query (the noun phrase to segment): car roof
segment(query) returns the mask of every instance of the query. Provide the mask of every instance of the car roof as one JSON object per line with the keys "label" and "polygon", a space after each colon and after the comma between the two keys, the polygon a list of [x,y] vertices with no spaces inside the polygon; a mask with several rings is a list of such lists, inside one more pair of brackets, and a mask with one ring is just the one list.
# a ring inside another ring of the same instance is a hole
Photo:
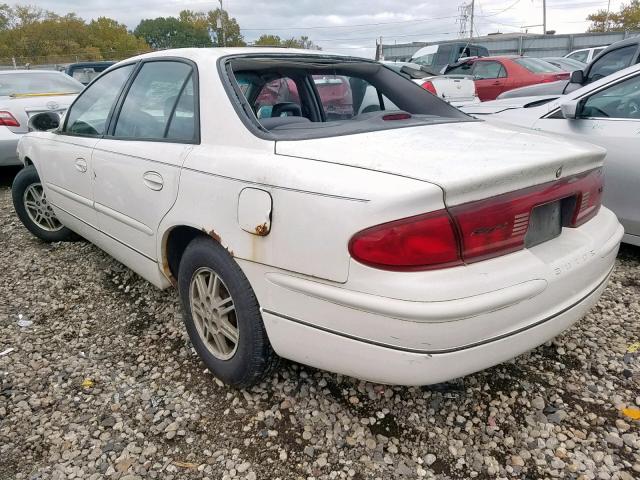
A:
{"label": "car roof", "polygon": [[[633,45],[640,45],[640,37],[632,37],[627,39],[621,40],[610,45],[606,47],[604,51],[599,54],[600,55],[608,51],[622,47]],[[601,47],[592,47],[592,49],[603,48]]]}
{"label": "car roof", "polygon": [[179,57],[189,59],[194,61],[201,60],[216,60],[223,57],[233,55],[260,54],[303,55],[307,56],[330,57],[356,58],[368,61],[372,60],[323,51],[314,50],[268,47],[213,47],[211,48],[187,48],[171,49],[147,53],[124,60],[121,63],[150,58],[173,57]]}

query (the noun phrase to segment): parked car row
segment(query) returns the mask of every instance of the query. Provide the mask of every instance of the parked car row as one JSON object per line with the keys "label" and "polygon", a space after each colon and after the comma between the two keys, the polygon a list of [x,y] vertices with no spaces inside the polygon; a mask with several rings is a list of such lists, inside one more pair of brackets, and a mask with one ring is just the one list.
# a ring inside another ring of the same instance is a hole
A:
{"label": "parked car row", "polygon": [[[415,385],[441,382],[499,363],[550,339],[582,317],[598,299],[610,275],[624,230],[613,212],[602,205],[604,148],[513,126],[474,119],[429,92],[415,79],[375,61],[301,50],[244,48],[240,49],[185,49],[151,53],[122,61],[106,71],[81,92],[62,118],[50,111],[32,116],[34,131],[20,138],[17,154],[25,167],[17,176],[11,189],[18,218],[35,235],[45,241],[69,240],[73,232],[94,243],[159,288],[177,287],[182,301],[186,328],[196,352],[215,376],[232,385],[247,386],[262,380],[278,356],[328,370],[381,383]],[[615,108],[600,102],[590,108]]]}

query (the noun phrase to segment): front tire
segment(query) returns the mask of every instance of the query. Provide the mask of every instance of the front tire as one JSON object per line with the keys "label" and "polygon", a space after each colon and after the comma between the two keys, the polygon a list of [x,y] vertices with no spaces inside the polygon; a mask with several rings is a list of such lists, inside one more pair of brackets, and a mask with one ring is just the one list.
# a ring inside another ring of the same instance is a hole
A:
{"label": "front tire", "polygon": [[229,254],[218,243],[207,237],[198,237],[188,245],[182,257],[179,268],[178,285],[183,308],[185,325],[194,348],[207,367],[217,378],[230,385],[240,388],[248,387],[261,381],[275,364],[277,357],[270,344],[263,323],[258,302],[245,275]]}
{"label": "front tire", "polygon": [[55,215],[51,206],[47,200],[38,174],[34,166],[30,165],[22,169],[15,178],[12,185],[12,199],[17,216],[28,230],[37,237],[46,242],[68,241],[74,237],[72,231],[62,225]]}

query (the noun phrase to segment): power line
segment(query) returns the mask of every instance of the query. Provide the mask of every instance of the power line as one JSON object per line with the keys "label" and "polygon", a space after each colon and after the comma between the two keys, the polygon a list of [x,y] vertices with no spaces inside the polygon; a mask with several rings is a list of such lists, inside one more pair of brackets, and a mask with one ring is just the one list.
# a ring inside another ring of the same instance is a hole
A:
{"label": "power line", "polygon": [[484,18],[496,16],[501,14],[515,7],[522,0],[516,0],[515,2],[504,9],[494,13],[483,15],[475,15],[478,17],[482,17]]}

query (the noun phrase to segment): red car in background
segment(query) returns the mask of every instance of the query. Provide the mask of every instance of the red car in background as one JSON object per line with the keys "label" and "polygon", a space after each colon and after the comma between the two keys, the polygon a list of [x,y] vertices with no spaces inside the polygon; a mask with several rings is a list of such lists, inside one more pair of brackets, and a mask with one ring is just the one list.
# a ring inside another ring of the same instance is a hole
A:
{"label": "red car in background", "polygon": [[541,59],[531,57],[509,56],[495,56],[493,57],[484,57],[465,60],[449,67],[446,71],[447,74],[457,74],[472,75],[475,82],[477,93],[481,101],[495,100],[502,92],[530,85],[568,79],[570,74]]}
{"label": "red car in background", "polygon": [[[348,119],[354,116],[352,93],[348,78],[343,76],[329,75],[313,75],[314,83],[325,109],[325,114],[328,120]],[[287,103],[294,103],[301,107],[298,89],[295,81],[287,77],[282,77],[266,84],[259,93],[255,103],[263,109],[262,116],[272,116],[271,108],[275,105]]]}

